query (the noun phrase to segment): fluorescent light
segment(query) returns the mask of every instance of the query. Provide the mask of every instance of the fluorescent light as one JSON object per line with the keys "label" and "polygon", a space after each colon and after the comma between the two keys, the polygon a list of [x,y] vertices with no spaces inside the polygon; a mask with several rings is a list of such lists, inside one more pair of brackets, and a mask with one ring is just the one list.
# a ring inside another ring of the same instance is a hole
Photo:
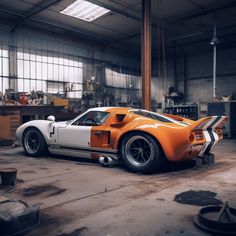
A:
{"label": "fluorescent light", "polygon": [[91,22],[100,17],[108,13],[110,10],[107,9],[97,5],[85,0],[77,0],[71,4],[63,10],[61,11],[60,12],[60,13],[74,17],[80,19],[87,21],[87,22]]}

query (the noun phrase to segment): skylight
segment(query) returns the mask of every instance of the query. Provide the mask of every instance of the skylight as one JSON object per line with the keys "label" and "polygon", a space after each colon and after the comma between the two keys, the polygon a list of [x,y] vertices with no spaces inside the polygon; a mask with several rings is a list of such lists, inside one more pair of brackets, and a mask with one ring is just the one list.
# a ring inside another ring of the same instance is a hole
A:
{"label": "skylight", "polygon": [[76,18],[81,19],[88,22],[91,22],[100,17],[108,13],[110,10],[107,9],[97,5],[85,0],[77,0],[71,4],[63,10],[61,11],[60,12],[60,13],[71,16]]}

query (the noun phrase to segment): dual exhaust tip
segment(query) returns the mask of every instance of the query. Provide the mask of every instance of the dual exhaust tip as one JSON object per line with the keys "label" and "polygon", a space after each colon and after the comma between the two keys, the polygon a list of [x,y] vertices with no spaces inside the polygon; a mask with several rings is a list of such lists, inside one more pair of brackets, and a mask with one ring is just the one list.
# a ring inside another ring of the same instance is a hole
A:
{"label": "dual exhaust tip", "polygon": [[113,158],[107,156],[103,156],[99,158],[99,163],[104,166],[111,166],[115,164],[118,164],[119,162],[119,161]]}

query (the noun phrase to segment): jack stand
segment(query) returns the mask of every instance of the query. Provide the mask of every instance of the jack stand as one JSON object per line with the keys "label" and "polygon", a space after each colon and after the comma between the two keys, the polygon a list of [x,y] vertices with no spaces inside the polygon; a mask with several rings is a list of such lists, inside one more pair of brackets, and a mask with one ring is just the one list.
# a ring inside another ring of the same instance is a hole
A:
{"label": "jack stand", "polygon": [[208,155],[205,155],[202,157],[203,161],[203,165],[213,166],[215,163],[215,159],[214,154],[209,153]]}
{"label": "jack stand", "polygon": [[201,157],[197,157],[195,161],[195,167],[198,169],[202,167],[203,163],[203,159]]}
{"label": "jack stand", "polygon": [[210,154],[205,155],[207,154],[203,155],[203,157],[198,157],[195,162],[195,164],[196,168],[200,168],[204,165],[213,166],[215,163],[215,158],[214,154],[208,153]]}
{"label": "jack stand", "polygon": [[215,155],[210,153],[209,152],[209,157],[208,155],[209,160],[209,164],[207,165],[212,166],[215,164]]}
{"label": "jack stand", "polygon": [[203,163],[203,165],[209,165],[210,161],[210,159],[208,155],[203,155],[202,159]]}

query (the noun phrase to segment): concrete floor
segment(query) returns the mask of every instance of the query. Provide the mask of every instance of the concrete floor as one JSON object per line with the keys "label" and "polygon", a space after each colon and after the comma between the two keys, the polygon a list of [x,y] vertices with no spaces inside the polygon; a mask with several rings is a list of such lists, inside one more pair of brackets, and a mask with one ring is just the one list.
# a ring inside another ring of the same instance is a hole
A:
{"label": "concrete floor", "polygon": [[[236,206],[236,140],[230,140],[226,139],[215,148],[216,165],[212,167],[205,166],[200,169],[196,169],[190,164],[179,164],[169,167],[165,172],[153,175],[145,175],[129,173],[122,167],[105,168],[101,167],[97,163],[62,157],[50,156],[36,159],[24,156],[23,149],[19,147],[15,148],[0,148],[0,155],[1,168],[14,167],[18,169],[18,176],[23,182],[17,184],[15,189],[6,189],[0,188],[0,194],[15,199],[20,199],[31,205],[36,204],[40,206],[41,212],[41,224],[29,232],[26,236],[39,235],[61,236],[70,235],[105,235],[109,236],[148,235],[209,235],[194,226],[192,220],[201,207],[197,206],[179,204],[173,200],[176,194],[189,190],[207,190],[216,192],[218,197],[224,201],[228,200],[232,205]],[[47,191],[35,193],[24,190],[33,186],[44,186]]]}

